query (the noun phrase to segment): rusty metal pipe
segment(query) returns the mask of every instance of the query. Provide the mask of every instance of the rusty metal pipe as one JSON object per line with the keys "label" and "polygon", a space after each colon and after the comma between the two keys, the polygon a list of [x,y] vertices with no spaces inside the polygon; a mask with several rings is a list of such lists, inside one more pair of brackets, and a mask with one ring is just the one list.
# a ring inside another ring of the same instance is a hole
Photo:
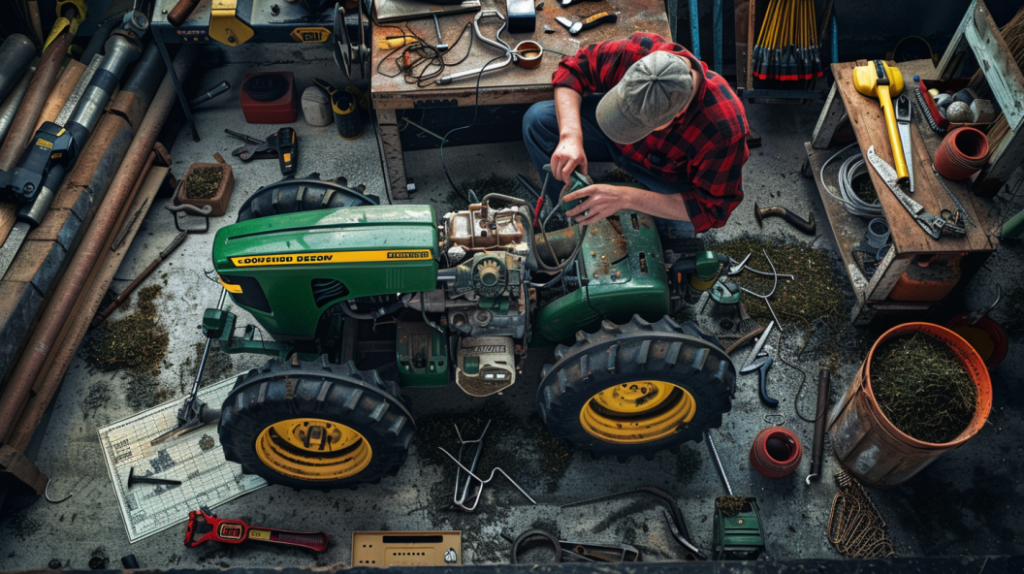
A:
{"label": "rusty metal pipe", "polygon": [[[115,237],[111,233],[103,249],[105,255],[91,273],[86,287],[76,302],[72,317],[61,331],[54,355],[44,371],[38,377],[34,388],[39,389],[29,400],[19,419],[6,444],[20,453],[26,450],[47,409],[89,328],[89,318],[98,308],[116,273],[118,265],[123,259],[125,252],[111,253],[110,247]],[[154,166],[137,180],[134,190],[135,197],[124,205],[119,214],[118,224],[113,229],[120,229],[126,218],[127,213],[136,205],[137,194],[147,194],[149,205],[168,172],[167,168]],[[169,158],[169,154],[165,150],[151,154],[151,158]],[[112,258],[117,262],[112,266],[107,264]],[[159,143],[154,147],[163,149]]]}
{"label": "rusty metal pipe", "polygon": [[755,218],[759,227],[762,227],[763,219],[770,217],[777,217],[781,218],[804,234],[814,235],[816,230],[813,212],[809,214],[808,220],[803,218],[782,207],[776,206],[761,209],[755,201]]}
{"label": "rusty metal pipe", "polygon": [[[0,151],[0,171],[9,171],[15,167],[33,133],[33,129],[59,73],[66,53],[74,37],[69,28],[61,32],[45,50],[26,94]],[[75,16],[75,7],[68,5],[61,15],[70,20]]]}
{"label": "rusty metal pipe", "polygon": [[188,233],[187,231],[183,231],[140,273],[106,308],[95,316],[90,325],[92,327],[97,327],[115,310],[126,301],[135,290],[164,260],[168,258],[173,251],[184,241]]}
{"label": "rusty metal pipe", "polygon": [[[54,292],[51,300],[28,341],[0,398],[0,442],[6,442],[32,392],[33,384],[50,358],[49,353],[78,299],[93,268],[105,251],[104,246],[113,232],[122,207],[130,195],[168,115],[176,100],[170,74],[166,74],[100,206],[94,216],[91,224]],[[173,65],[179,77],[184,76],[193,62],[194,52],[189,46],[183,46]]]}

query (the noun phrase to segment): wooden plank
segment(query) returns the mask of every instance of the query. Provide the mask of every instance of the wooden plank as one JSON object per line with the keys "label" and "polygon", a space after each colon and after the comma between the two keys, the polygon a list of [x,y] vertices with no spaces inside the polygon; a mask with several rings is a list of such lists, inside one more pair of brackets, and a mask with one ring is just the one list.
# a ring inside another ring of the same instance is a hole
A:
{"label": "wooden plank", "polygon": [[748,87],[746,81],[747,73],[750,63],[748,36],[746,32],[750,22],[749,16],[751,3],[756,0],[734,0],[733,4],[734,8],[736,79],[736,87]]}
{"label": "wooden plank", "polygon": [[875,273],[865,290],[865,301],[884,301],[895,286],[912,260],[912,256],[899,256],[895,249],[890,248],[878,265]]}
{"label": "wooden plank", "polygon": [[746,62],[745,89],[753,89],[753,78],[752,53],[754,49],[755,43],[756,13],[756,0],[750,0],[750,5],[748,11],[748,18],[746,30],[748,53]]}
{"label": "wooden plank", "polygon": [[[562,54],[574,54],[579,45],[626,37],[640,31],[657,33],[670,40],[671,36],[664,0],[604,0],[598,3],[586,2],[563,8],[555,0],[549,0],[546,8],[537,12],[536,30],[533,34],[503,34],[501,38],[513,47],[522,40],[535,40],[547,50],[538,69],[528,70],[512,65],[497,71],[484,74],[480,79],[481,94],[493,89],[516,90],[516,95],[529,98],[510,103],[520,103],[552,98],[553,90],[550,80]],[[420,19],[396,24],[374,26],[371,46],[371,94],[374,99],[389,94],[402,94],[413,100],[450,99],[468,91],[475,91],[476,78],[468,78],[449,86],[439,86],[433,83],[421,88],[407,82],[397,68],[395,60],[401,49],[379,49],[379,42],[386,37],[411,32],[430,44],[438,42],[432,20]],[[439,18],[442,38],[453,47],[445,57],[448,62],[457,62],[469,53],[464,62],[446,68],[445,73],[476,69],[502,53],[474,38],[470,50],[470,38],[474,13],[443,16]],[[601,10],[619,11],[619,22],[614,25],[604,25],[571,37],[564,28],[553,19],[558,15],[576,20]],[[481,33],[492,39],[499,25],[496,18],[481,19]],[[501,0],[481,0],[482,10],[496,9],[505,12],[505,2]],[[544,34],[544,24],[557,31],[553,34]],[[406,106],[391,105],[395,107],[413,107],[411,103]]]}
{"label": "wooden plank", "polygon": [[1018,131],[1024,120],[1024,78],[999,29],[996,25],[983,1],[978,0],[973,4],[969,15],[972,22],[965,29],[964,36],[970,46],[992,92],[994,97],[1002,107],[1002,111],[1011,130]]}
{"label": "wooden plank", "polygon": [[385,168],[385,172],[390,183],[391,200],[398,200],[409,199],[403,153],[397,121],[397,116],[395,110],[379,109],[376,111],[380,134],[380,140],[383,152],[382,158]]}
{"label": "wooden plank", "polygon": [[[944,237],[939,240],[934,240],[924,232],[884,183],[875,171],[869,167],[868,171],[879,197],[881,205],[889,223],[897,255],[920,253],[943,253],[991,250],[991,244],[986,233],[978,228],[968,228],[968,234],[963,237]],[[832,67],[837,86],[857,137],[862,151],[865,155],[869,147],[874,146],[877,155],[889,164],[894,165],[885,119],[877,99],[864,96],[857,92],[852,80],[853,68],[860,65],[869,65],[866,60],[856,62],[836,63]],[[926,152],[919,130],[912,126],[913,156],[916,192],[913,197],[927,212],[937,215],[952,204],[944,192],[937,184],[931,171],[931,158]]]}
{"label": "wooden plank", "polygon": [[[864,276],[856,262],[853,250],[862,241],[867,229],[866,221],[848,213],[842,205],[827,192],[824,182],[819,177],[821,167],[837,150],[816,150],[810,141],[805,143],[809,165],[826,212],[828,227],[842,259],[859,305],[864,299],[864,290],[869,280]],[[838,162],[833,162],[826,171],[825,178],[834,177],[838,167]]]}
{"label": "wooden plank", "polygon": [[836,130],[846,117],[846,111],[841,97],[837,97],[837,88],[834,82],[812,134],[811,144],[814,149],[824,150],[829,148]]}

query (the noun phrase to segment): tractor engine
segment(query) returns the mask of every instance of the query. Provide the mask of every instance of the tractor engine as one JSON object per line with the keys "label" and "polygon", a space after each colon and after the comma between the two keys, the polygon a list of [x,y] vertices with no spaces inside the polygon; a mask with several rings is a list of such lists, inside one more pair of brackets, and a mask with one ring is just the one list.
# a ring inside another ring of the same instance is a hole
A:
{"label": "tractor engine", "polygon": [[425,313],[442,313],[455,350],[456,383],[471,396],[486,396],[500,391],[514,384],[519,361],[525,356],[529,327],[528,257],[531,251],[528,239],[532,222],[520,206],[497,209],[474,203],[467,210],[447,213],[440,224],[442,260],[449,265],[438,272],[439,289],[414,296],[407,305]]}

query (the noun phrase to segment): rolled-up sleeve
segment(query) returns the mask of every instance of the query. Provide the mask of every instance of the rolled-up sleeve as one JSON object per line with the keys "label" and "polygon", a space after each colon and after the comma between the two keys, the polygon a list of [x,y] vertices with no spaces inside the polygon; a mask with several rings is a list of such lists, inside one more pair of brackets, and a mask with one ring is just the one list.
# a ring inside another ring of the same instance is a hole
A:
{"label": "rolled-up sleeve", "polygon": [[750,154],[744,136],[733,142],[716,146],[709,146],[707,154],[698,160],[690,163],[690,180],[693,186],[694,198],[700,213],[691,213],[691,219],[697,232],[724,226],[730,214],[740,203],[743,197],[742,184],[742,168]]}

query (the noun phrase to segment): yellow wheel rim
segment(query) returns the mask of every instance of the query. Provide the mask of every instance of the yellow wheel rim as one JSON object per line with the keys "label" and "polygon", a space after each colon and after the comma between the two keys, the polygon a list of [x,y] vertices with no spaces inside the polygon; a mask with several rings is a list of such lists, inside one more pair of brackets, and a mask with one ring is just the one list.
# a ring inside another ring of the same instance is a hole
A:
{"label": "yellow wheel rim", "polygon": [[676,433],[681,425],[689,423],[696,413],[697,406],[693,395],[688,391],[673,384],[660,381],[646,380],[620,384],[595,394],[581,409],[580,421],[584,429],[593,436],[607,442],[622,444],[638,444],[656,441]]}
{"label": "yellow wheel rim", "polygon": [[287,477],[309,481],[331,481],[347,478],[356,475],[368,466],[372,457],[372,449],[362,434],[347,426],[321,419],[297,418],[283,421],[267,426],[256,439],[256,452],[261,461],[272,470]]}

